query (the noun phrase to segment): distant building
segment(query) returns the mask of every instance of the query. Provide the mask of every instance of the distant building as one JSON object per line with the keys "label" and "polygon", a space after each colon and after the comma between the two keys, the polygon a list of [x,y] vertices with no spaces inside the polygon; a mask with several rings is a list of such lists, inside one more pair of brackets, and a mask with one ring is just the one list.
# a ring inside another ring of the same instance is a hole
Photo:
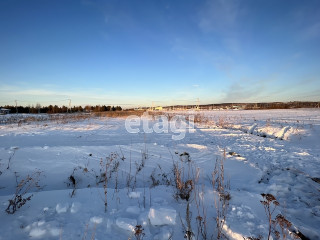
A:
{"label": "distant building", "polygon": [[9,109],[4,108],[0,108],[0,114],[2,115],[9,114],[11,110]]}

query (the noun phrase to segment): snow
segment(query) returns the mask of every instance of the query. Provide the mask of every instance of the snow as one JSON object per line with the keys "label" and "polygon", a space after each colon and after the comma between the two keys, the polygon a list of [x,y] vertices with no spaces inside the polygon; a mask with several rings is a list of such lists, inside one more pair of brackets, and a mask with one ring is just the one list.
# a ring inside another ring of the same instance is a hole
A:
{"label": "snow", "polygon": [[77,213],[81,208],[81,203],[75,202],[73,203],[72,204],[70,211],[72,213]]}
{"label": "snow", "polygon": [[155,235],[153,239],[156,240],[167,240],[171,238],[173,234],[172,233],[172,229],[171,229],[167,227],[163,227],[162,229],[161,227],[161,230],[159,234]]}
{"label": "snow", "polygon": [[103,218],[95,216],[95,217],[90,218],[90,222],[97,224],[99,224],[103,222]]}
{"label": "snow", "polygon": [[66,213],[69,207],[69,205],[67,204],[57,204],[56,209],[56,210],[58,214],[62,213]]}
{"label": "snow", "polygon": [[34,228],[30,231],[29,235],[31,235],[29,236],[35,238],[39,238],[43,236],[46,232],[46,230],[39,228]]}
{"label": "snow", "polygon": [[148,216],[151,224],[154,226],[169,225],[175,225],[176,223],[176,210],[167,208],[150,208]]}
{"label": "snow", "polygon": [[120,228],[127,231],[132,232],[134,231],[136,224],[137,226],[137,221],[135,219],[123,218],[120,218],[116,219],[116,225]]}
{"label": "snow", "polygon": [[[89,239],[94,233],[95,239],[123,239],[134,238],[134,229],[139,225],[143,226],[144,239],[184,239],[185,229],[187,225],[186,216],[187,201],[176,197],[175,179],[173,173],[173,163],[177,163],[182,170],[184,179],[193,179],[195,185],[189,201],[192,231],[197,237],[197,225],[196,218],[199,214],[196,203],[196,199],[200,200],[206,210],[209,238],[216,239],[216,208],[217,192],[212,188],[211,181],[216,159],[223,159],[226,180],[230,185],[230,199],[223,231],[229,239],[241,239],[249,237],[267,236],[268,223],[261,201],[261,193],[272,193],[280,204],[273,215],[281,213],[300,231],[310,239],[320,239],[320,208],[319,204],[320,154],[320,111],[316,109],[291,109],[285,110],[169,112],[165,114],[197,115],[203,118],[203,122],[196,122],[193,131],[185,131],[185,138],[177,141],[172,139],[173,132],[144,133],[141,127],[139,133],[131,134],[125,130],[125,118],[98,118],[54,120],[45,115],[33,115],[40,120],[17,124],[19,118],[27,119],[28,115],[16,116],[10,121],[10,115],[0,116],[0,162],[0,239],[82,239],[86,233]],[[32,195],[31,199],[13,214],[7,214],[5,210],[16,191],[17,182],[36,171],[40,171],[39,188],[31,188],[26,196]],[[110,167],[107,172],[107,206],[105,210],[104,173],[101,169],[101,162],[110,161]],[[158,121],[149,116],[150,126]],[[75,180],[75,187],[70,180],[71,175]]]}
{"label": "snow", "polygon": [[140,213],[140,208],[136,206],[131,206],[127,208],[126,211],[127,213],[136,214],[136,215]]}
{"label": "snow", "polygon": [[201,150],[206,149],[207,149],[207,146],[196,144],[186,144],[186,146],[192,148]]}
{"label": "snow", "polygon": [[140,198],[141,194],[141,192],[130,192],[129,194],[129,198]]}

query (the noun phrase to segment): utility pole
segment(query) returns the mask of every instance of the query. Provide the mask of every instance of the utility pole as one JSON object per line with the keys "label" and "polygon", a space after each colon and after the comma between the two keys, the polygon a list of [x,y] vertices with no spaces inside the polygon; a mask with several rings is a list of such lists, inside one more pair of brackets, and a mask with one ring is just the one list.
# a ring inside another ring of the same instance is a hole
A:
{"label": "utility pole", "polygon": [[[71,99],[67,99],[69,100],[69,110],[71,114]],[[68,110],[67,111],[68,113]]]}
{"label": "utility pole", "polygon": [[15,100],[16,110],[16,115],[18,113],[17,102],[17,100]]}
{"label": "utility pole", "polygon": [[200,110],[200,101],[198,97],[197,99],[196,106],[196,110]]}
{"label": "utility pole", "polygon": [[38,114],[40,114],[40,112],[41,106],[39,102],[38,104],[37,102],[36,107],[38,111]]}

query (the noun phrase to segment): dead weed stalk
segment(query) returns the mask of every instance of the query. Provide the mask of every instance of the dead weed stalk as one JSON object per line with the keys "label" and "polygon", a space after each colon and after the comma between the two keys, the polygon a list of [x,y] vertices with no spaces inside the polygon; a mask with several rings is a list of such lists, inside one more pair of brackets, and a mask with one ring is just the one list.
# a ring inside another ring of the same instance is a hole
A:
{"label": "dead weed stalk", "polygon": [[174,163],[173,168],[174,177],[175,181],[176,193],[176,198],[179,198],[184,200],[189,201],[190,196],[192,191],[194,188],[194,183],[192,179],[189,179],[189,175],[188,177],[185,181],[184,178],[184,167],[182,167],[180,168],[178,163]]}
{"label": "dead weed stalk", "polygon": [[218,198],[215,197],[215,203],[216,213],[217,215],[215,221],[216,219],[216,224],[217,234],[216,239],[219,239],[226,238],[225,234],[223,232],[224,225],[226,221],[227,212],[228,210],[229,202],[231,198],[229,191],[230,189],[230,183],[226,183],[225,180],[224,172],[225,150],[224,153],[224,158],[222,159],[217,159],[216,161],[214,170],[212,174],[212,185],[214,189],[218,194]]}
{"label": "dead weed stalk", "polygon": [[40,185],[39,184],[41,172],[40,171],[36,171],[30,175],[28,175],[23,179],[19,182],[18,183],[17,176],[16,174],[16,183],[17,181],[16,191],[12,199],[9,200],[9,204],[5,211],[9,214],[14,214],[17,210],[18,209],[25,205],[27,201],[30,201],[33,194],[28,194],[30,195],[26,196],[33,188],[40,189]]}

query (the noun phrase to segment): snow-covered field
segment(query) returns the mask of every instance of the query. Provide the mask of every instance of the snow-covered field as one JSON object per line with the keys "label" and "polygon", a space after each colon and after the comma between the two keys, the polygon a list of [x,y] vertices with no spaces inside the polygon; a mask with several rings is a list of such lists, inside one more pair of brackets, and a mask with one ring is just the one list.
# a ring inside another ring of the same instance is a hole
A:
{"label": "snow-covered field", "polygon": [[[272,194],[280,204],[272,215],[273,220],[279,213],[292,223],[289,231],[298,231],[310,239],[320,239],[320,109],[294,109],[286,110],[176,112],[173,114],[195,115],[195,128],[186,130],[184,139],[176,141],[171,138],[177,133],[144,133],[142,124],[139,133],[128,133],[125,127],[125,118],[90,118],[77,121],[47,121],[0,125],[0,239],[182,239],[186,236],[190,239],[204,239],[201,230],[206,229],[207,239],[217,239],[218,230],[216,222],[217,212],[222,220],[223,235],[230,239],[239,239],[262,236],[266,240],[268,235],[268,220],[262,204],[262,193]],[[225,222],[221,212],[221,199],[218,195],[217,187],[212,186],[213,174],[216,163],[222,163],[224,172],[224,190],[231,196],[225,202]],[[32,195],[13,215],[6,212],[10,200],[20,193],[24,199]],[[188,199],[181,199],[177,193],[177,172],[173,171],[175,165],[189,196]],[[25,184],[37,182],[39,186],[20,190]],[[150,127],[159,121],[152,119]],[[32,177],[27,183],[28,175]]]}

